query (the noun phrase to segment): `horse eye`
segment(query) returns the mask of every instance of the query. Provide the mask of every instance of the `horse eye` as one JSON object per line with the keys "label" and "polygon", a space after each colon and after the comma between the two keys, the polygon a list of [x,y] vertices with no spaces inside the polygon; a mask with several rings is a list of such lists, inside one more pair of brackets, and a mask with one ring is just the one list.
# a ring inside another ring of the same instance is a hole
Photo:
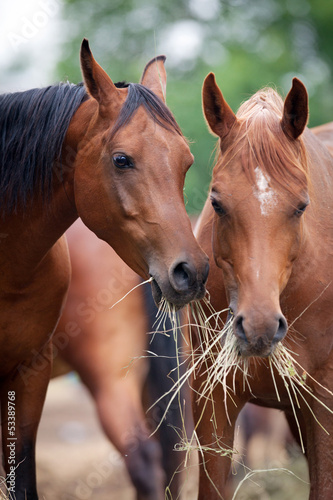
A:
{"label": "horse eye", "polygon": [[115,154],[113,157],[113,162],[116,168],[123,169],[131,168],[134,166],[132,162],[126,155],[122,154]]}
{"label": "horse eye", "polygon": [[295,209],[294,215],[297,217],[301,217],[304,212],[305,212],[306,208],[308,205],[304,203],[300,204],[296,210]]}
{"label": "horse eye", "polygon": [[214,210],[218,215],[226,215],[226,212],[222,206],[213,198],[211,198],[211,203]]}

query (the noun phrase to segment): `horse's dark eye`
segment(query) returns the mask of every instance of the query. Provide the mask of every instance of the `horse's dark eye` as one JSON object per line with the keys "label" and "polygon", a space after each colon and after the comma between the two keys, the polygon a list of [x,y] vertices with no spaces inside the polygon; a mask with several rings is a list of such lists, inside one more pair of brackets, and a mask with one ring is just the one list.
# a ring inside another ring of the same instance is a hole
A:
{"label": "horse's dark eye", "polygon": [[226,212],[222,206],[213,198],[212,197],[211,202],[212,206],[215,212],[219,215],[226,215]]}
{"label": "horse's dark eye", "polygon": [[122,154],[116,154],[114,155],[113,156],[113,162],[116,167],[120,169],[124,169],[131,168],[133,167],[133,163],[126,155]]}
{"label": "horse's dark eye", "polygon": [[302,215],[305,211],[308,205],[308,204],[303,203],[301,204],[297,207],[297,208],[294,213],[296,217],[301,217]]}

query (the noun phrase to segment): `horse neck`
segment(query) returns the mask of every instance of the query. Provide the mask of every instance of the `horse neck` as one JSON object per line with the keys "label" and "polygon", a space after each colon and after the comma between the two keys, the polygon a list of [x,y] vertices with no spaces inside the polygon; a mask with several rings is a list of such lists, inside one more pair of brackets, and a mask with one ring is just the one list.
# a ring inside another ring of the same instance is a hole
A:
{"label": "horse neck", "polygon": [[48,252],[71,224],[76,220],[77,214],[75,208],[70,204],[62,185],[53,192],[52,200],[48,203],[39,199],[31,203],[27,209],[22,210],[18,209],[16,213],[6,217],[1,225],[2,241],[0,247],[0,265],[3,270],[2,283],[5,290],[7,282],[10,289],[22,288],[32,280],[34,274]]}
{"label": "horse neck", "polygon": [[[52,194],[49,201],[43,200],[41,196],[36,196],[26,209],[18,209],[16,213],[6,217],[1,226],[1,232],[3,236],[3,243],[0,247],[0,260],[12,262],[11,271],[24,280],[25,275],[28,282],[31,275],[47,253],[57,241],[78,217],[75,205],[74,190],[75,159],[79,144],[85,135],[89,124],[96,111],[94,104],[88,100],[79,107],[72,120],[67,132],[63,146],[62,167],[63,171],[60,176],[59,165],[54,165],[54,179],[52,189]],[[16,277],[10,276],[14,281]]]}
{"label": "horse neck", "polygon": [[[305,143],[308,151],[309,163],[310,185],[310,204],[321,220],[326,219],[328,225],[326,228],[332,225],[328,222],[332,219],[330,211],[326,208],[333,205],[333,192],[332,188],[333,178],[333,158],[327,149],[323,144],[311,131],[307,130],[305,134]],[[319,224],[318,229],[321,228]]]}
{"label": "horse neck", "polygon": [[[333,158],[317,137],[307,130],[304,135],[304,139],[308,154],[309,175],[310,183],[309,190],[310,204],[304,215],[302,245],[300,253],[293,266],[293,271],[290,280],[295,286],[304,288],[301,296],[307,297],[309,294],[308,303],[318,298],[325,288],[325,284],[330,277],[330,258],[333,239],[333,222],[331,208],[333,204]],[[314,274],[318,279],[313,280]]]}

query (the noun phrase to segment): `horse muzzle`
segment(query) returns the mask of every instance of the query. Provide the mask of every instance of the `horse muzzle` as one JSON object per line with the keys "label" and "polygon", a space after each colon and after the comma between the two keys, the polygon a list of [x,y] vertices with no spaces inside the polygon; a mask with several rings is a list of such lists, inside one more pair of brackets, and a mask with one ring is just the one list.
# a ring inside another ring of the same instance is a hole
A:
{"label": "horse muzzle", "polygon": [[168,271],[167,276],[163,277],[157,273],[151,273],[154,279],[152,282],[152,290],[154,299],[157,305],[160,303],[163,298],[178,309],[184,306],[194,300],[200,300],[205,294],[205,286],[208,276],[209,269],[208,258],[205,256],[200,266],[196,266],[191,260],[178,259],[170,267]]}
{"label": "horse muzzle", "polygon": [[239,352],[241,356],[248,357],[252,356],[265,358],[271,355],[274,351],[276,346],[286,335],[288,328],[286,319],[282,313],[269,314],[269,312],[264,314],[252,312],[248,313],[240,311],[234,318],[234,333],[236,337],[239,348]]}

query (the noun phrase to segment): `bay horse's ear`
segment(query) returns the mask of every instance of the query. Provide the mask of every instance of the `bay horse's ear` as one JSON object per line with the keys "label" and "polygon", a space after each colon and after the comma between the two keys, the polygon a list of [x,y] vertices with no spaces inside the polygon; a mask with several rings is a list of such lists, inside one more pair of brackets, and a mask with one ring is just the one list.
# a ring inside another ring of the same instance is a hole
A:
{"label": "bay horse's ear", "polygon": [[283,116],[281,122],[281,126],[285,134],[292,139],[296,139],[301,135],[305,128],[308,120],[308,95],[304,85],[298,78],[293,78],[292,87],[285,100],[284,105]]}
{"label": "bay horse's ear", "polygon": [[141,78],[140,83],[152,91],[165,103],[166,97],[166,85],[167,79],[166,72],[164,64],[167,56],[161,55],[154,58],[148,62],[144,70]]}
{"label": "bay horse's ear", "polygon": [[81,68],[85,86],[88,92],[93,98],[97,100],[100,105],[107,105],[119,95],[119,92],[113,83],[111,79],[99,64],[95,60],[90,49],[89,44],[87,39],[83,39],[81,46],[80,56]]}
{"label": "bay horse's ear", "polygon": [[203,108],[204,114],[211,131],[222,139],[228,134],[236,119],[235,115],[225,100],[216,82],[214,73],[209,73],[204,81],[202,92]]}

